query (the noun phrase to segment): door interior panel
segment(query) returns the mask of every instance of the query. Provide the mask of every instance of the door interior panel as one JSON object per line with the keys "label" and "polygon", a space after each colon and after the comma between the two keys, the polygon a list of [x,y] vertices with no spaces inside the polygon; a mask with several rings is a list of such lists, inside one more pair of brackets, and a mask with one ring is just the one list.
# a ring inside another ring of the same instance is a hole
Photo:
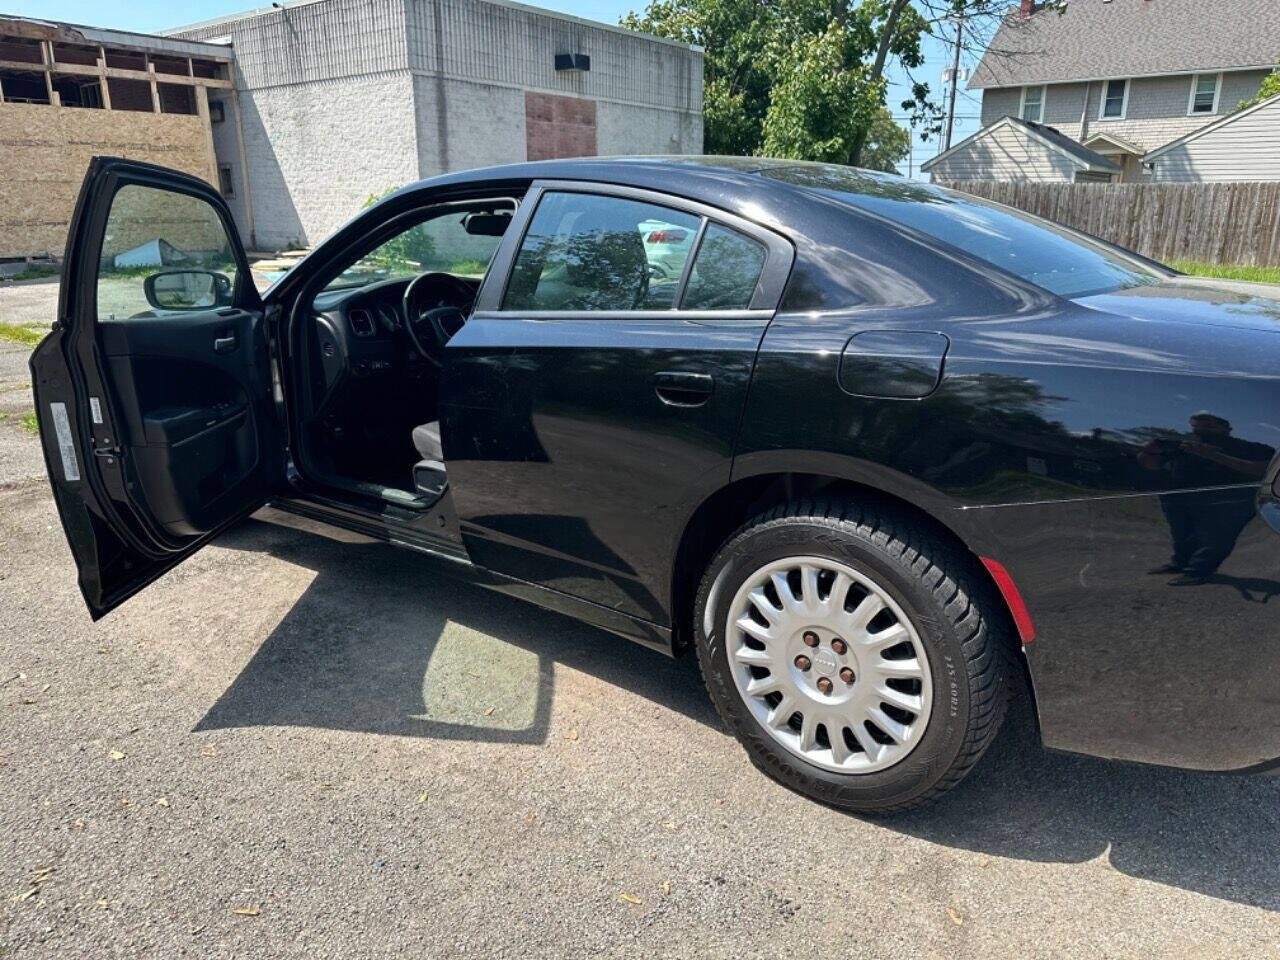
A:
{"label": "door interior panel", "polygon": [[134,481],[157,523],[173,536],[187,537],[205,534],[225,520],[227,503],[242,499],[246,489],[263,482],[258,423],[264,411],[255,410],[250,397],[262,395],[270,376],[258,359],[266,355],[260,346],[259,316],[251,312],[229,309],[210,314],[148,317],[100,321],[99,334],[122,425]]}

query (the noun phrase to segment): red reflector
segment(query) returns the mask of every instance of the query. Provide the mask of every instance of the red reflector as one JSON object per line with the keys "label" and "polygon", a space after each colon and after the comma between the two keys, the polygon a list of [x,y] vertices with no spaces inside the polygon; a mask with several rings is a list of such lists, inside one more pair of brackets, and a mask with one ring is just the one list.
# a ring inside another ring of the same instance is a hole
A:
{"label": "red reflector", "polygon": [[981,561],[992,577],[1009,609],[1023,645],[1031,643],[1035,637],[1035,630],[1029,613],[1019,591],[1004,566],[992,558],[980,557]]}

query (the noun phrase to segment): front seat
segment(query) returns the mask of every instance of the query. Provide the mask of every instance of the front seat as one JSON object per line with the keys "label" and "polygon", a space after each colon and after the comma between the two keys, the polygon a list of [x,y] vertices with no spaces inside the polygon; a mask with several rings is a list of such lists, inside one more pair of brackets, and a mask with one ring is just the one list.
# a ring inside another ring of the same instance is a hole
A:
{"label": "front seat", "polygon": [[431,503],[439,500],[447,488],[447,479],[442,447],[439,420],[416,426],[412,432],[412,442],[421,459],[413,468],[414,486],[418,495]]}
{"label": "front seat", "polygon": [[412,442],[419,455],[422,459],[443,461],[443,455],[439,421],[435,421],[415,427],[412,432]]}

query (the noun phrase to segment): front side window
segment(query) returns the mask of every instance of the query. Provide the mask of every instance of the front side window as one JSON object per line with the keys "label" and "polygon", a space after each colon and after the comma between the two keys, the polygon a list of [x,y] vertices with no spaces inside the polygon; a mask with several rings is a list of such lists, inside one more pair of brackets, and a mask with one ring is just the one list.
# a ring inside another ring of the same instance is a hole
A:
{"label": "front side window", "polygon": [[732,230],[715,224],[709,224],[697,252],[680,306],[692,310],[741,310],[749,308],[766,259],[766,251],[762,244]]}
{"label": "front side window", "polygon": [[1189,108],[1189,114],[1212,114],[1216,112],[1219,86],[1221,74],[1201,74],[1193,77],[1191,101]]}
{"label": "front side window", "polygon": [[469,204],[464,207],[438,208],[424,220],[404,230],[349,265],[325,286],[326,290],[349,288],[390,279],[414,277],[425,272],[441,272],[465,279],[480,280],[485,273],[514,210],[514,201],[504,199],[490,203]]}
{"label": "front side window", "polygon": [[98,319],[108,320],[212,309],[232,304],[237,268],[231,240],[218,212],[209,202],[196,196],[129,183],[118,190],[112,200],[99,261],[96,296]]}
{"label": "front side window", "polygon": [[1100,114],[1101,118],[1121,119],[1125,117],[1127,102],[1128,80],[1121,79],[1107,81],[1104,90],[1104,94]]}
{"label": "front side window", "polygon": [[548,192],[539,202],[517,256],[503,303],[503,309],[562,311],[613,311],[670,309],[701,217],[650,203],[596,194]]}
{"label": "front side window", "polygon": [[1045,87],[1041,86],[1023,87],[1023,95],[1021,115],[1021,119],[1037,123],[1042,122]]}

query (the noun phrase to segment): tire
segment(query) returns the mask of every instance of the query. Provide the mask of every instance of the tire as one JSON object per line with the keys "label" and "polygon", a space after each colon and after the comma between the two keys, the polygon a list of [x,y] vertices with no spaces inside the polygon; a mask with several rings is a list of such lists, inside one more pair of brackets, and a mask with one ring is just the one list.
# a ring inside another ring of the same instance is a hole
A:
{"label": "tire", "polygon": [[[694,624],[700,671],[719,714],[758,768],[789,788],[825,804],[848,811],[885,813],[901,811],[930,801],[957,785],[994,739],[1005,714],[1013,674],[1012,647],[1000,601],[972,558],[935,534],[927,524],[892,507],[834,500],[784,504],[749,521],[721,547],[705,572],[695,599]],[[858,624],[879,603],[880,611],[862,628]]]}

